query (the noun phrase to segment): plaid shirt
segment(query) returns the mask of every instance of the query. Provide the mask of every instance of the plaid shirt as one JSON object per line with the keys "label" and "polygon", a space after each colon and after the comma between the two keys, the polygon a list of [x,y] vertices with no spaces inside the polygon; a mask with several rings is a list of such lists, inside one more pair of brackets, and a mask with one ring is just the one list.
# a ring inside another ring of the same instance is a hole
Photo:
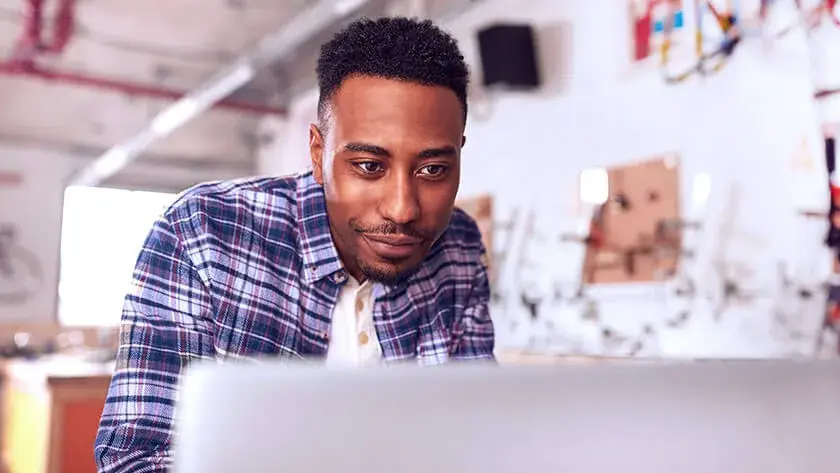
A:
{"label": "plaid shirt", "polygon": [[[157,472],[168,471],[177,385],[181,371],[193,360],[324,357],[328,348],[331,318],[341,287],[348,280],[331,237],[322,188],[309,173],[283,178],[256,178],[204,184],[185,192],[155,223],[138,258],[131,290],[125,300],[117,362],[96,440],[95,455],[100,473]],[[480,234],[474,221],[457,208],[446,231],[432,247],[420,270],[400,286],[375,285],[374,323],[386,363],[416,358],[421,364],[438,364],[451,360],[493,360],[494,330],[488,313],[489,289]]]}

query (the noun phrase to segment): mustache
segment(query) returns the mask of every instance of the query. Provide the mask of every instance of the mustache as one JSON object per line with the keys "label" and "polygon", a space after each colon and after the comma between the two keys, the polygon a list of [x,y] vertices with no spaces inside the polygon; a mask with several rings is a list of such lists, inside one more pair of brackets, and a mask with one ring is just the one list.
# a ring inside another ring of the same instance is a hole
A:
{"label": "mustache", "polygon": [[356,219],[351,219],[349,223],[351,228],[355,231],[361,233],[396,235],[403,235],[415,238],[426,239],[431,238],[428,232],[416,228],[410,225],[402,225],[387,221],[380,224],[372,225],[366,225]]}

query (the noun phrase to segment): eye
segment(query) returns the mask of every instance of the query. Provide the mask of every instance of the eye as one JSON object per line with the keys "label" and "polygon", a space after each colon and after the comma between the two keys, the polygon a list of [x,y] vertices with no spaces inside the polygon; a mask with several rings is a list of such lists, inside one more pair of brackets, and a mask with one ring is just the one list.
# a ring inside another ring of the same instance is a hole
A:
{"label": "eye", "polygon": [[440,177],[445,174],[448,166],[436,164],[431,164],[425,166],[419,170],[419,174],[425,177],[436,178]]}
{"label": "eye", "polygon": [[353,165],[363,173],[366,174],[375,174],[383,171],[383,167],[381,163],[374,161],[362,161],[353,163]]}

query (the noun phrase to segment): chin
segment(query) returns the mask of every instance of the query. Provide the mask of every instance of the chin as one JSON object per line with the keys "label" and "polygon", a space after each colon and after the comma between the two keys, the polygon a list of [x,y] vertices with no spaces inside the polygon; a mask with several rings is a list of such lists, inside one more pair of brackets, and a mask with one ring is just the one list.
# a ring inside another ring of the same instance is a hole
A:
{"label": "chin", "polygon": [[378,262],[374,263],[364,262],[360,262],[360,267],[363,273],[369,280],[387,285],[397,285],[404,282],[419,270],[419,264],[399,263]]}

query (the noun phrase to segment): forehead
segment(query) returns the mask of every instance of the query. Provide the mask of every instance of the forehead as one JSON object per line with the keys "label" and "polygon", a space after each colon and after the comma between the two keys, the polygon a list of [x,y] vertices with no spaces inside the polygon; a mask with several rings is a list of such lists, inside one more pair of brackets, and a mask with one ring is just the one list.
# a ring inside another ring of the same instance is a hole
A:
{"label": "forehead", "polygon": [[387,136],[393,139],[403,139],[416,138],[459,143],[464,130],[462,105],[453,91],[445,87],[424,85],[396,80],[365,76],[355,76],[345,80],[332,98],[331,105],[336,135],[341,136],[352,135],[354,139],[364,139],[365,134],[372,139]]}

